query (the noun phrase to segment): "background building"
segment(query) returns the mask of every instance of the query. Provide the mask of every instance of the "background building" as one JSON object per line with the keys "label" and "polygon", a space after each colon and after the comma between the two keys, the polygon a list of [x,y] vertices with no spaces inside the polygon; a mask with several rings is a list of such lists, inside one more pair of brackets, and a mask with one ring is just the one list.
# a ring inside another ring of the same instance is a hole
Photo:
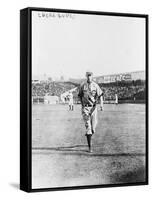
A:
{"label": "background building", "polygon": [[97,77],[94,78],[94,80],[98,83],[108,83],[120,81],[126,81],[141,80],[145,80],[145,71],[134,71],[136,72],[122,73],[119,74],[105,75]]}

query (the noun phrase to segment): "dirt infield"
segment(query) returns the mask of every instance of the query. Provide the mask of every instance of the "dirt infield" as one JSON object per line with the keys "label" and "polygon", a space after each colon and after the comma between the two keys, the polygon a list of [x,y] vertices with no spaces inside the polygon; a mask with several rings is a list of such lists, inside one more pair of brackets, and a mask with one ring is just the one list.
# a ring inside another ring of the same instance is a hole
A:
{"label": "dirt infield", "polygon": [[105,105],[104,111],[98,111],[98,126],[92,142],[93,148],[93,153],[88,153],[87,143],[86,143],[84,123],[82,119],[80,105],[76,105],[74,111],[68,111],[68,105],[33,105],[32,112],[32,181],[32,188],[39,188],[60,187],[73,186],[92,185],[107,184],[124,183],[141,182],[145,182],[145,104],[121,104],[119,105]]}

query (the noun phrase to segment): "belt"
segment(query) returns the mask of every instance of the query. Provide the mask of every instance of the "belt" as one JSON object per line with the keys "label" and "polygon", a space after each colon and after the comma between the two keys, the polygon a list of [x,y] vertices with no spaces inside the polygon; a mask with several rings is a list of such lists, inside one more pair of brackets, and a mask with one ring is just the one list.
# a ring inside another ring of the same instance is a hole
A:
{"label": "belt", "polygon": [[95,105],[84,104],[83,106],[86,107],[94,107]]}

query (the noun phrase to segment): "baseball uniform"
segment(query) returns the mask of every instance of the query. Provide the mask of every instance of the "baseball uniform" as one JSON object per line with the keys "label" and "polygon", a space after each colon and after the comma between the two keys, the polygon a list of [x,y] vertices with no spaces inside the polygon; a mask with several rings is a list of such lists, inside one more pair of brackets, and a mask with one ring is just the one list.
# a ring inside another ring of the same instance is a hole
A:
{"label": "baseball uniform", "polygon": [[80,87],[78,96],[79,96],[81,101],[82,107],[82,113],[83,119],[85,123],[86,131],[86,135],[93,135],[91,134],[95,133],[95,129],[97,124],[97,109],[96,104],[98,99],[102,94],[103,93],[98,84],[93,81],[89,83],[87,82],[83,83]]}
{"label": "baseball uniform", "polygon": [[71,91],[68,96],[69,100],[69,109],[72,110],[73,110],[73,105],[74,107],[73,102],[73,95]]}

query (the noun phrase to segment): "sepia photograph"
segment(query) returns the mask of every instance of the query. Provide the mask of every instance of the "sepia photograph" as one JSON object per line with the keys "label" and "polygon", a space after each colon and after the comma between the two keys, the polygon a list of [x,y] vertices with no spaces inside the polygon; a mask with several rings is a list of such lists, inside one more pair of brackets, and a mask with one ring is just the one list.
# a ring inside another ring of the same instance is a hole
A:
{"label": "sepia photograph", "polygon": [[105,186],[143,184],[147,183],[146,147],[147,149],[146,112],[147,108],[146,89],[146,75],[147,71],[146,60],[146,19],[144,16],[113,14],[84,12],[84,13],[44,10],[31,10],[31,61],[32,69],[31,92],[32,132],[31,136],[32,140],[31,171],[32,189],[55,188],[101,186]]}

